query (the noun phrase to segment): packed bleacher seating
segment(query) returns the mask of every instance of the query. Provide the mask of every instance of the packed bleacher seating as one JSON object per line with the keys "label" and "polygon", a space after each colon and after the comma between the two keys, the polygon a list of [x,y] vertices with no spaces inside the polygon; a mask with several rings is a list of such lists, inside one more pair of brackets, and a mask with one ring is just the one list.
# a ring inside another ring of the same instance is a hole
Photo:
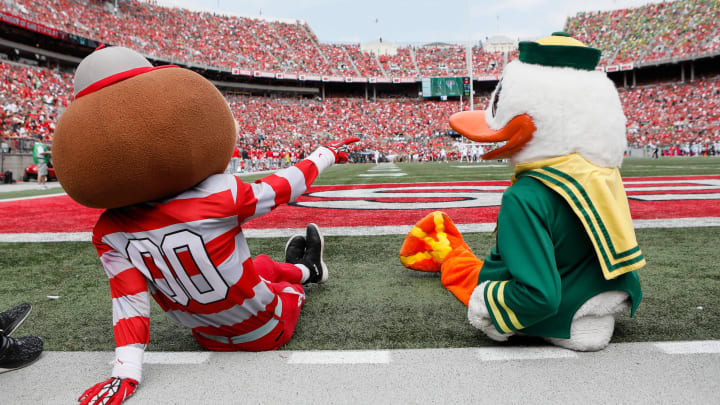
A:
{"label": "packed bleacher seating", "polygon": [[[363,138],[362,150],[380,150],[386,155],[418,153],[431,147],[437,152],[440,147],[449,147],[455,140],[444,134],[449,130],[448,117],[460,108],[456,102],[443,102],[404,98],[369,101],[362,98],[328,98],[324,100],[238,96],[231,96],[227,98],[240,125],[239,134],[243,144],[265,153],[277,149],[297,151],[315,147],[325,141],[341,136],[361,134]],[[71,75],[48,69],[0,61],[0,118],[1,142],[7,143],[11,152],[28,152],[34,140],[51,141],[56,119],[72,99],[72,84]],[[478,105],[487,104],[487,95],[475,99]]]}
{"label": "packed bleacher seating", "polygon": [[[364,138],[355,151],[380,151],[384,155],[419,155],[421,160],[436,157],[440,149],[446,149],[450,155],[457,150],[454,143],[458,140],[448,136],[448,117],[460,108],[456,102],[427,101],[415,98],[382,98],[374,101],[356,97],[329,97],[324,100],[310,99],[257,97],[229,95],[228,100],[240,125],[239,138],[242,145],[263,154],[277,150],[294,152],[307,151],[330,139],[359,134]],[[629,144],[636,149],[651,145],[677,149],[679,154],[695,145],[720,144],[720,77],[710,77],[684,83],[663,83],[619,90],[627,117],[627,134]],[[3,142],[13,151],[23,152],[32,147],[32,141],[38,139],[50,141],[57,117],[72,99],[70,75],[50,69],[3,62],[0,66],[0,127]],[[489,94],[479,94],[475,102],[480,109],[486,106]]]}
{"label": "packed bleacher seating", "polygon": [[[466,71],[465,47],[457,44],[406,45],[398,48],[396,55],[379,55],[361,50],[359,44],[322,44],[306,23],[241,17],[191,11],[132,0],[118,2],[118,9],[96,2],[73,0],[52,0],[41,2],[22,0],[0,1],[0,10],[102,42],[128,46],[150,55],[191,63],[230,68],[343,76],[396,77],[460,76]],[[416,98],[382,98],[372,101],[356,97],[329,97],[325,99],[227,96],[239,123],[241,143],[258,155],[282,151],[296,157],[330,138],[360,134],[364,140],[355,148],[357,152],[380,151],[387,156],[414,156],[420,160],[437,158],[439,149],[446,149],[451,156],[457,152],[456,139],[449,136],[448,116],[459,109],[457,103],[421,100]],[[579,13],[567,21],[566,30],[591,45],[604,49],[602,64],[660,60],[720,51],[720,2],[707,0],[677,0],[621,10]],[[628,143],[635,148],[653,145],[664,148],[667,154],[691,154],[695,150],[710,150],[706,145],[720,145],[720,77],[714,76],[683,83],[671,82],[619,89],[626,113]],[[71,100],[71,75],[49,68],[41,68],[2,61],[0,65],[0,129],[3,143],[12,151],[26,152],[36,138],[51,141],[56,119]],[[474,76],[489,79],[498,78],[506,62],[517,58],[517,52],[487,52],[478,44],[472,48]],[[489,94],[477,94],[476,105],[484,108]],[[202,33],[213,32],[212,41]]]}
{"label": "packed bleacher seating", "polygon": [[375,54],[361,51],[359,44],[351,45],[346,44],[342,46],[348,54],[360,73],[361,76],[366,77],[382,77],[386,76],[381,68],[379,60]]}
{"label": "packed bleacher seating", "polygon": [[712,53],[720,50],[720,3],[716,0],[677,0],[648,4],[640,7],[598,12],[581,12],[566,21],[565,30],[587,44],[604,50],[602,65],[659,61],[671,58],[680,58]]}
{"label": "packed bleacher seating", "polygon": [[446,76],[463,76],[467,75],[467,66],[464,47],[459,45],[449,45],[445,46],[423,46],[415,48],[415,54],[421,77]]}
{"label": "packed bleacher seating", "polygon": [[360,76],[359,71],[355,69],[355,64],[347,51],[342,45],[332,44],[319,44],[319,48],[327,60],[330,68],[330,73],[340,75],[345,77],[350,76]]}
{"label": "packed bleacher seating", "polygon": [[[448,75],[464,75],[465,65],[464,46],[459,44],[438,44],[419,46],[400,46],[396,55],[377,55],[359,50],[357,45],[335,45],[321,44],[311,29],[304,22],[242,17],[165,7],[136,0],[119,1],[116,8],[96,2],[73,0],[50,0],[41,2],[26,0],[7,0],[0,3],[0,10],[33,21],[105,43],[128,46],[146,54],[178,62],[214,66],[227,70],[232,68],[304,74],[379,77],[410,77]],[[567,20],[565,30],[587,43],[604,50],[601,65],[646,62],[714,53],[720,51],[720,3],[716,0],[676,0],[667,2],[651,3],[640,7],[598,12],[582,12]],[[474,76],[497,75],[501,70],[506,56],[486,51],[477,43],[473,48]],[[213,33],[210,39],[197,32]]]}
{"label": "packed bleacher seating", "polygon": [[[405,46],[398,48],[398,53],[393,56],[382,55],[378,58],[390,76],[425,77],[467,76],[467,66],[465,46],[452,44],[433,44],[420,46]],[[473,77],[482,77],[489,76],[495,78],[500,76],[506,60],[517,58],[517,51],[510,52],[506,58],[504,52],[487,52],[480,46],[472,46],[473,70]]]}
{"label": "packed bleacher seating", "polygon": [[[373,77],[407,77],[448,75],[464,75],[465,67],[463,45],[401,46],[396,55],[390,56],[361,51],[358,44],[321,44],[310,28],[304,23],[232,16],[164,7],[135,0],[118,2],[118,8],[74,0],[51,0],[43,2],[13,0],[8,2],[0,2],[0,10],[33,21],[105,43],[130,47],[150,56],[167,59],[177,63],[187,63],[217,67],[227,70],[235,68],[276,72]],[[485,61],[502,59],[476,45],[472,53],[481,66],[486,66]],[[209,32],[214,36],[208,40],[197,32]],[[499,72],[502,66],[497,63],[491,68]],[[477,73],[488,70],[484,67]]]}
{"label": "packed bleacher seating", "polygon": [[619,90],[627,118],[628,142],[638,147],[649,145],[678,145],[715,143],[720,142],[720,76],[683,83],[669,83]]}
{"label": "packed bleacher seating", "polygon": [[397,53],[394,55],[380,55],[379,60],[384,70],[390,76],[414,77],[419,76],[419,71],[415,62],[415,58],[413,48],[409,46],[406,46],[397,48]]}
{"label": "packed bleacher seating", "polygon": [[38,140],[51,141],[57,118],[71,100],[71,76],[53,70],[12,64],[3,62],[0,66],[0,142],[4,143],[8,151],[24,151],[31,150],[33,141]]}
{"label": "packed bleacher seating", "polygon": [[[418,99],[396,98],[371,101],[360,98],[328,98],[324,100],[304,99],[282,99],[262,97],[231,96],[227,99],[239,123],[241,143],[252,150],[275,149],[295,151],[299,149],[306,152],[328,140],[340,137],[359,135],[363,139],[354,150],[363,151],[380,150],[383,155],[423,154],[427,149],[438,152],[440,148],[451,148],[456,139],[445,135],[449,129],[448,120],[450,115],[458,110],[459,106],[454,102],[423,101]],[[486,103],[485,97],[479,103]]]}
{"label": "packed bleacher seating", "polygon": [[518,54],[517,50],[506,54],[503,52],[490,52],[482,51],[478,46],[473,49],[473,63],[474,67],[473,72],[473,77],[494,76],[499,77],[506,62],[518,58]]}

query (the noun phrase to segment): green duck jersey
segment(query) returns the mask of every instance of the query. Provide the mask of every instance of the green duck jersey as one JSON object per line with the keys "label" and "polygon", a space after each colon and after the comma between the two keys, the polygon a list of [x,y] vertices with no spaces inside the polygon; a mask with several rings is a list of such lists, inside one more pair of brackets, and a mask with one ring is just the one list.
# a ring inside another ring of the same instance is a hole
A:
{"label": "green duck jersey", "polygon": [[487,258],[479,275],[479,284],[485,281],[492,281],[485,286],[484,297],[488,311],[497,330],[506,333],[517,331],[535,336],[569,338],[573,315],[587,300],[600,293],[613,290],[627,291],[632,301],[633,315],[642,297],[639,278],[635,270],[609,280],[605,279],[595,249],[582,224],[564,198],[535,178],[527,176],[520,178],[504,192],[497,222],[496,244]]}

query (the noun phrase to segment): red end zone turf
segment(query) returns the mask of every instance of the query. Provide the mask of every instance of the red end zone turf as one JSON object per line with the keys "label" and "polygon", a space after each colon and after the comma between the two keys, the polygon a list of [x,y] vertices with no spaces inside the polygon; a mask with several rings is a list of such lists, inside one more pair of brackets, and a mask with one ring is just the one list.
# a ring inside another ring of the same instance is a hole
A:
{"label": "red end zone turf", "polygon": [[[502,190],[509,185],[509,181],[481,181],[474,182],[386,184],[376,185],[344,185],[312,187],[292,205],[281,206],[269,214],[246,223],[243,228],[251,229],[304,228],[311,221],[322,227],[384,226],[411,226],[429,212],[440,209],[447,213],[456,224],[495,223]],[[655,219],[720,217],[720,176],[688,176],[684,177],[649,177],[624,179],[633,219]],[[0,233],[90,232],[102,210],[83,207],[64,195],[0,202]],[[301,206],[314,203],[314,207]]]}

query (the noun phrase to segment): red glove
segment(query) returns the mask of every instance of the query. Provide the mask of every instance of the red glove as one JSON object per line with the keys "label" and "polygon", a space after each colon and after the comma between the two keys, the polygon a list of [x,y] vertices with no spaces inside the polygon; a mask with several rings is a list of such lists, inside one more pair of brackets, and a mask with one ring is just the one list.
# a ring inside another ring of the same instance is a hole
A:
{"label": "red glove", "polygon": [[99,404],[106,405],[119,405],[133,394],[139,383],[135,380],[131,378],[124,378],[112,377],[91,387],[84,392],[78,399],[81,405]]}
{"label": "red glove", "polygon": [[360,141],[360,137],[349,137],[344,139],[331,142],[324,146],[332,151],[335,157],[335,163],[347,162],[348,158],[347,149],[347,145],[353,143]]}

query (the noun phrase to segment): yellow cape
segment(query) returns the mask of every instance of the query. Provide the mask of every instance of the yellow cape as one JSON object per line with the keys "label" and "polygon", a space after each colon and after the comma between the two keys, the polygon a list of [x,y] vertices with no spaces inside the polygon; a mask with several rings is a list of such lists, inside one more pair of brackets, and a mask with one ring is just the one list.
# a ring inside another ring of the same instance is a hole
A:
{"label": "yellow cape", "polygon": [[564,198],[581,221],[594,246],[601,265],[604,277],[609,280],[628,272],[644,267],[646,262],[637,242],[630,214],[628,201],[618,168],[604,168],[593,165],[578,154],[571,154],[565,156],[516,165],[513,183],[520,177],[530,176],[539,180]]}

